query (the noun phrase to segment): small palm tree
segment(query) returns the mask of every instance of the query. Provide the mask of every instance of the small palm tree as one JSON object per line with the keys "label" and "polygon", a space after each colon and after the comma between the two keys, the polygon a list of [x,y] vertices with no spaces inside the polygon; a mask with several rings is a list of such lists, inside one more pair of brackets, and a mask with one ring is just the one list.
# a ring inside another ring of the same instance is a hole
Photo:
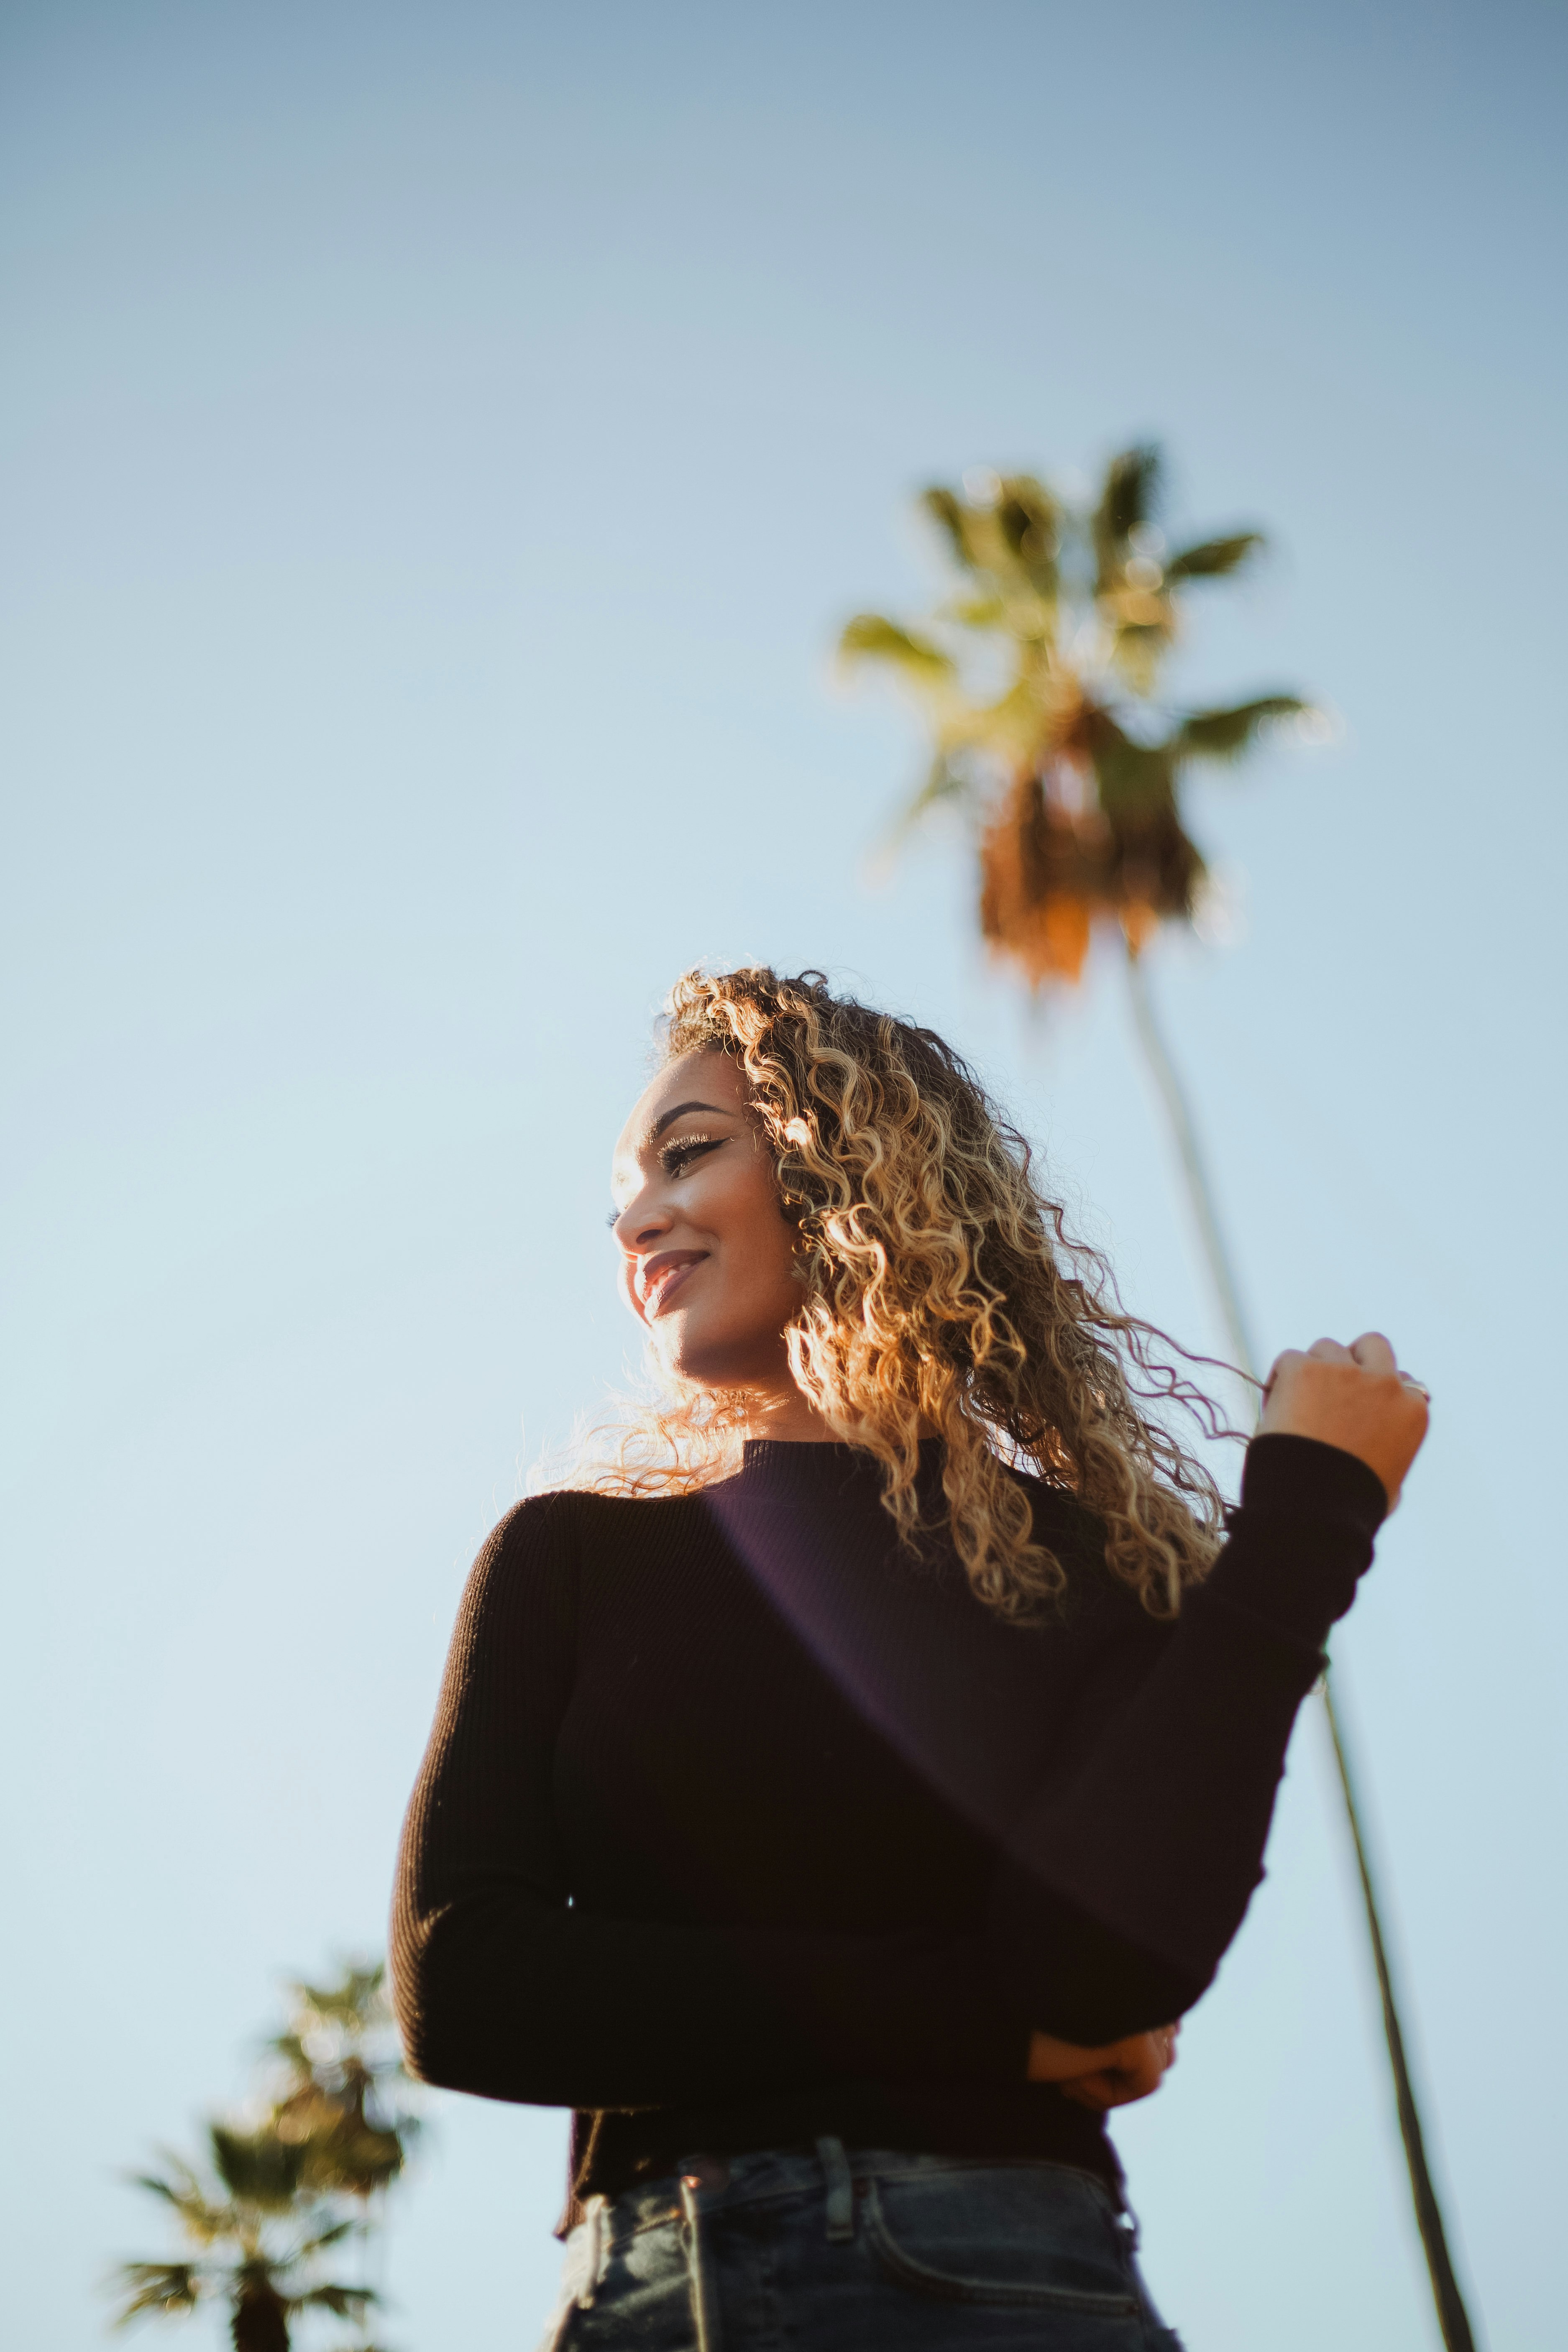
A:
{"label": "small palm tree", "polygon": [[349,2235],[356,2224],[306,2188],[304,2150],[279,2138],[270,2123],[247,2134],[214,2123],[208,2129],[210,2168],[206,2178],[179,2158],[166,2155],[163,2170],[137,2176],[138,2184],[171,2208],[192,2253],[174,2261],[127,2263],[119,2270],[120,2326],[145,2315],[182,2316],[206,2301],[227,2305],[234,2352],[289,2352],[291,2320],[303,2312],[318,2309],[358,2319],[376,2299],[370,2289],[321,2277],[322,2258]]}
{"label": "small palm tree", "polygon": [[981,930],[996,950],[1020,967],[1030,982],[1079,980],[1096,922],[1119,924],[1133,956],[1160,920],[1190,919],[1205,885],[1205,861],[1185,829],[1178,794],[1183,771],[1194,762],[1237,761],[1268,728],[1309,715],[1298,695],[1275,691],[1230,707],[1183,711],[1161,697],[1163,666],[1180,634],[1183,603],[1193,587],[1237,573],[1265,545],[1253,529],[1168,551],[1156,521],[1163,472],[1158,450],[1142,446],[1112,458],[1093,509],[1079,509],[1032,475],[971,474],[963,495],[939,486],[923,497],[960,576],[957,590],[920,630],[872,613],[853,618],[839,640],[844,662],[887,666],[921,704],[934,740],[932,767],[904,816],[907,824],[944,802],[964,805],[979,831]]}
{"label": "small palm tree", "polygon": [[[381,1965],[349,1964],[328,1984],[290,1981],[284,2030],[263,2044],[270,2068],[260,2119],[247,2130],[216,2121],[207,2126],[208,2157],[204,2170],[167,2155],[162,2170],[136,2176],[137,2183],[173,2210],[190,2252],[178,2260],[123,2263],[116,2275],[119,2326],[148,2315],[178,2316],[213,2301],[227,2305],[235,2352],[287,2352],[295,2318],[316,2310],[361,2323],[380,2298],[371,2285],[323,2276],[327,2255],[355,2239],[365,2246],[377,2226],[379,2201],[403,2171],[418,2121],[411,2111]],[[362,2341],[340,2352],[377,2352]]]}

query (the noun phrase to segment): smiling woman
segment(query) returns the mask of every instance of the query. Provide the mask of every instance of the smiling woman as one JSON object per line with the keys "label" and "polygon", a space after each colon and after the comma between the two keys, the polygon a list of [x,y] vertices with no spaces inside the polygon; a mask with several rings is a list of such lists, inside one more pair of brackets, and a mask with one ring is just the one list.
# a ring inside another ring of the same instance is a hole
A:
{"label": "smiling woman", "polygon": [[1233,1512],[1165,1420],[1173,1405],[1214,1427],[1213,1410],[1037,1187],[1028,1149],[941,1038],[797,979],[758,969],[682,980],[672,995],[661,1067],[626,1123],[612,1165],[619,1277],[663,1389],[564,1485],[517,1507],[476,1563],[405,1833],[393,1929],[398,2011],[414,2071],[456,2089],[574,2108],[568,2265],[551,2340],[580,2347],[1130,2347],[1172,2343],[1144,2290],[1105,2111],[1156,2089],[1174,2053],[1176,2021],[1208,1986],[1254,1888],[1291,1724],[1426,1429],[1426,1405],[1378,1334],[1280,1358]]}

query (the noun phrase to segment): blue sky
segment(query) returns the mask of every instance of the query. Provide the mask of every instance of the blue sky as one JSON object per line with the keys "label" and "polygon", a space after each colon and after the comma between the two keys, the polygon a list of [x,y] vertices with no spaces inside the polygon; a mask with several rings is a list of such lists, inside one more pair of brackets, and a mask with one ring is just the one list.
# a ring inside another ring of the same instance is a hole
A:
{"label": "blue sky", "polygon": [[[1219,1340],[1156,1111],[1134,1058],[1113,955],[1079,998],[1031,1017],[976,949],[964,842],[935,832],[879,880],[870,853],[919,757],[908,716],[831,677],[834,632],[863,604],[918,609],[940,579],[910,496],[977,463],[1082,473],[1148,433],[1169,446],[1175,527],[1267,523],[1276,551],[1254,585],[1203,607],[1183,667],[1193,696],[1300,684],[1340,714],[1339,740],[1203,786],[1192,819],[1243,910],[1235,945],[1163,949],[1155,984],[1196,1097],[1265,1349],[1380,1323],[1436,1391],[1435,1436],[1336,1652],[1366,1771],[1450,2215],[1494,2352],[1543,2346],[1557,2298],[1542,2240],[1561,2137],[1563,1543],[1550,1496],[1561,1316],[1563,748],[1556,703],[1565,536],[1562,7],[910,6],[715,10],[18,5],[0,26],[0,498],[5,813],[6,1801],[17,1916],[3,1965],[17,2339],[72,2351],[100,2340],[99,2268],[157,2237],[116,2171],[238,2089],[279,1972],[381,1941],[394,1845],[466,1563],[539,1450],[621,1376],[631,1334],[609,1285],[605,1164],[668,981],[700,958],[811,963],[951,1034],[1015,1107],[1136,1305],[1202,1346]],[[1263,1889],[1166,2091],[1120,2127],[1157,2294],[1195,2348],[1393,2347],[1432,2343],[1321,1727],[1302,1719]],[[432,2147],[395,2231],[395,2344],[527,2337],[551,2296],[561,2119],[437,2097]]]}

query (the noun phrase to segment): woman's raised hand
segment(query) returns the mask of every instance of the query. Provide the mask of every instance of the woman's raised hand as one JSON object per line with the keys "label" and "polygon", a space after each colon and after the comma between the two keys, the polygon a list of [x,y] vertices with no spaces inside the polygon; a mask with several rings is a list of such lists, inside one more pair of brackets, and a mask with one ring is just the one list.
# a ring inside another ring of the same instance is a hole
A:
{"label": "woman's raised hand", "polygon": [[1315,1438],[1346,1451],[1367,1464],[1384,1486],[1391,1512],[1397,1503],[1403,1481],[1426,1435],[1428,1421],[1428,1394],[1419,1383],[1399,1370],[1393,1348],[1381,1333],[1363,1333],[1348,1347],[1322,1339],[1304,1352],[1289,1349],[1277,1358],[1265,1388],[1259,1433],[1292,1433]]}
{"label": "woman's raised hand", "polygon": [[1159,2088],[1165,2074],[1175,2062],[1178,2021],[1094,2049],[1067,2043],[1037,2031],[1032,2037],[1026,2079],[1055,2083],[1064,2095],[1096,2112],[1144,2098]]}

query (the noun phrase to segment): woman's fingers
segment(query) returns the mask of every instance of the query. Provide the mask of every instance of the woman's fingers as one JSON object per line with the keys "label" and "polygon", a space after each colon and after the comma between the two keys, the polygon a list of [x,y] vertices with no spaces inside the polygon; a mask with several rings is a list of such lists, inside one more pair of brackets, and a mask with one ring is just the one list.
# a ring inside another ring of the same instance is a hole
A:
{"label": "woman's fingers", "polygon": [[1264,1398],[1268,1398],[1281,1372],[1306,1360],[1349,1362],[1354,1361],[1353,1350],[1329,1338],[1320,1338],[1307,1350],[1289,1349],[1282,1351],[1276,1359],[1264,1386]]}
{"label": "woman's fingers", "polygon": [[1259,1432],[1306,1435],[1352,1454],[1371,1466],[1384,1488],[1391,1510],[1396,1504],[1404,1479],[1426,1433],[1428,1399],[1422,1387],[1399,1372],[1394,1349],[1383,1333],[1366,1332],[1350,1349],[1325,1338],[1305,1351],[1285,1350],[1277,1360],[1267,1388]]}
{"label": "woman's fingers", "polygon": [[1102,2112],[1126,2101],[1126,2095],[1120,2087],[1118,2080],[1103,2073],[1064,2080],[1057,2085],[1062,2096],[1093,2112]]}
{"label": "woman's fingers", "polygon": [[1157,2090],[1174,2059],[1179,2023],[1131,2037],[1100,2054],[1108,2062],[1087,2073],[1058,2081],[1061,2094],[1081,2105],[1098,2111],[1142,2099]]}
{"label": "woman's fingers", "polygon": [[1123,2044],[1108,2044],[1094,2049],[1070,2043],[1037,2030],[1032,2035],[1026,2063],[1026,2079],[1037,2082],[1056,2082],[1085,2078],[1117,2063]]}
{"label": "woman's fingers", "polygon": [[1263,1386],[1263,1397],[1266,1404],[1279,1379],[1293,1367],[1304,1360],[1303,1351],[1296,1349],[1285,1349],[1276,1357]]}

